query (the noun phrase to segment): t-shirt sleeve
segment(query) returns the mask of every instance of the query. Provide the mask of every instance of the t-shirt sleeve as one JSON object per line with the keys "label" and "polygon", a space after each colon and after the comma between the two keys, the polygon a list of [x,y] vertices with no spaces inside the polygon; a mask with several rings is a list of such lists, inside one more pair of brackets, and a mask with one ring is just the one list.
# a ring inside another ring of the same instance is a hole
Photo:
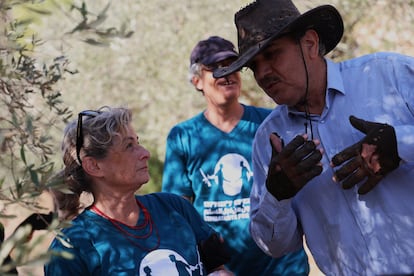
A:
{"label": "t-shirt sleeve", "polygon": [[[96,256],[96,252],[93,246],[89,246],[90,243],[86,237],[84,241],[71,241],[69,237],[72,236],[73,231],[69,231],[65,236],[55,238],[49,248],[49,250],[57,253],[44,267],[45,276],[53,275],[89,275],[93,274],[98,275],[100,274],[99,258],[93,258]],[[83,236],[87,236],[85,232]],[[84,260],[90,260],[87,262]]]}

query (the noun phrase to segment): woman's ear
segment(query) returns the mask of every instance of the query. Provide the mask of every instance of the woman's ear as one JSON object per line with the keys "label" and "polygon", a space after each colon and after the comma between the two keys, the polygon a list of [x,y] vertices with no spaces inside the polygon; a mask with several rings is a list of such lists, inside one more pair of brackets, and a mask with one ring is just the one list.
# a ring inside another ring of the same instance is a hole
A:
{"label": "woman's ear", "polygon": [[102,175],[102,171],[99,165],[99,164],[95,158],[89,156],[85,156],[82,160],[82,166],[85,172],[90,175],[98,177]]}

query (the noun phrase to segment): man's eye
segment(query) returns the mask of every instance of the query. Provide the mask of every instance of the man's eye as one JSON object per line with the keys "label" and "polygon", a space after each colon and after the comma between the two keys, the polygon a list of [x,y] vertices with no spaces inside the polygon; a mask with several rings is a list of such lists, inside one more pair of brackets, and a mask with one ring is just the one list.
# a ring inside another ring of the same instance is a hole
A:
{"label": "man's eye", "polygon": [[266,59],[270,60],[275,58],[275,56],[276,58],[279,52],[279,50],[275,49],[270,49],[268,50],[263,53],[263,57]]}
{"label": "man's eye", "polygon": [[269,51],[268,51],[264,53],[263,54],[264,58],[267,59],[271,59],[273,55],[273,52]]}

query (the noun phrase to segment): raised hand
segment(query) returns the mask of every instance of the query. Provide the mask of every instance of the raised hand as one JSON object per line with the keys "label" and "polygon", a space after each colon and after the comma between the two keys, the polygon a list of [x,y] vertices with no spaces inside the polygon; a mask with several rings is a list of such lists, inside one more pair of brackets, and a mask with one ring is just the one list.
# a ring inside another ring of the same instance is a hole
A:
{"label": "raised hand", "polygon": [[298,135],[288,144],[284,147],[282,141],[277,134],[273,133],[270,137],[270,141],[272,148],[272,156],[270,161],[266,184],[267,189],[276,199],[281,200],[291,198],[305,186],[307,182],[322,172],[322,166],[320,162],[322,155],[321,151],[317,149],[318,141],[312,141],[306,140],[306,135],[302,136]]}
{"label": "raised hand", "polygon": [[395,169],[399,166],[400,158],[398,154],[396,137],[394,128],[390,125],[366,121],[351,115],[349,119],[352,126],[367,135],[363,139],[340,152],[333,157],[331,161],[331,166],[334,167],[344,164],[342,167],[335,171],[334,177],[334,181],[341,182],[343,189],[349,189],[366,178],[367,180],[362,184],[358,190],[358,194],[365,194],[372,190],[386,174]]}

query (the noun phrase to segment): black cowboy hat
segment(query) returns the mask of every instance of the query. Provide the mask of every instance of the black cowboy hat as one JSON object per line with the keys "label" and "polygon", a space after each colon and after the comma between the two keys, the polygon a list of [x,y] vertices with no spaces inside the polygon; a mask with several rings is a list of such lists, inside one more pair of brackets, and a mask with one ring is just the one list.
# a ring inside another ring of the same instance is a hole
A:
{"label": "black cowboy hat", "polygon": [[310,10],[305,13],[301,14],[291,0],[257,0],[235,13],[235,24],[237,28],[238,36],[239,58],[228,67],[219,68],[214,71],[214,77],[217,78],[223,77],[241,69],[258,53],[267,46],[274,39],[291,32],[309,29],[314,29],[319,35],[326,48],[326,53],[330,52],[339,42],[342,37],[344,29],[341,16],[337,10],[331,5],[323,5]]}

